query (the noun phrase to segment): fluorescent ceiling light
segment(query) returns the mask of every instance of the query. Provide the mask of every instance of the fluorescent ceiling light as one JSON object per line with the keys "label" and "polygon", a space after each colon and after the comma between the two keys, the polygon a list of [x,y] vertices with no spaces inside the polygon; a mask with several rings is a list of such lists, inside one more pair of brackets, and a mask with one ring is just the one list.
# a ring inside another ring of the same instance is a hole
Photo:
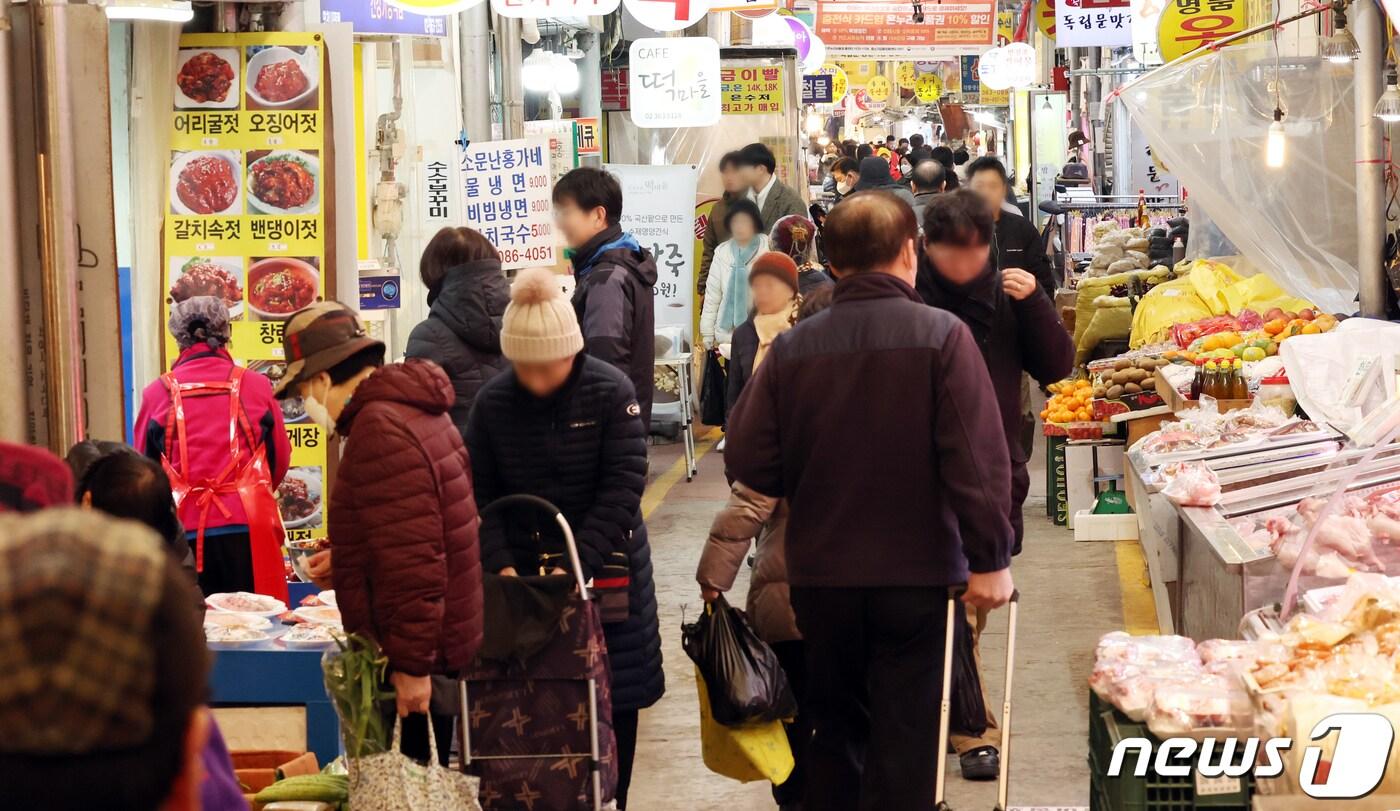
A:
{"label": "fluorescent ceiling light", "polygon": [[103,7],[106,17],[110,20],[139,20],[184,23],[190,21],[194,15],[192,4],[189,0],[107,0]]}

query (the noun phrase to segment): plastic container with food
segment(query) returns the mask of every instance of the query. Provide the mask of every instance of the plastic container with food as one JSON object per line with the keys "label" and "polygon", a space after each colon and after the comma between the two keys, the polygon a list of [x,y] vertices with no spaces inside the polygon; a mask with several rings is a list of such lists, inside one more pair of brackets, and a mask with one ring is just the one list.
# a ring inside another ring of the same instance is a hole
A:
{"label": "plastic container with food", "polygon": [[1263,378],[1256,394],[1256,401],[1279,409],[1289,416],[1296,414],[1297,401],[1286,373]]}

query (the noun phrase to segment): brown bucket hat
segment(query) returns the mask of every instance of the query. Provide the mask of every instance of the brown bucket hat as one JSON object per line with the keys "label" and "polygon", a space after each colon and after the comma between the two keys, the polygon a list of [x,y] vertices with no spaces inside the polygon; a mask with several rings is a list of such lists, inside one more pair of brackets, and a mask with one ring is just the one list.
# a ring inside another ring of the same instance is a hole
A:
{"label": "brown bucket hat", "polygon": [[356,313],[341,303],[332,300],[313,304],[295,313],[287,323],[284,335],[285,372],[275,384],[274,394],[280,399],[296,396],[295,384],[329,369],[367,347],[385,348],[382,342],[368,336]]}

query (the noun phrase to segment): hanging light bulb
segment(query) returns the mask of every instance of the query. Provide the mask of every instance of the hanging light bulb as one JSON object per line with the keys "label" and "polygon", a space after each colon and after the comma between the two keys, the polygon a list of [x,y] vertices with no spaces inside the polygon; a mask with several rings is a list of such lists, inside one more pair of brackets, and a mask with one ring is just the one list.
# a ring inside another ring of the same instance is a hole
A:
{"label": "hanging light bulb", "polygon": [[815,134],[822,131],[824,127],[824,118],[813,110],[806,118],[806,131],[810,134]]}
{"label": "hanging light bulb", "polygon": [[1346,64],[1359,58],[1359,47],[1355,38],[1347,27],[1347,20],[1344,12],[1339,9],[1334,13],[1334,33],[1324,41],[1322,48],[1322,55],[1330,62],[1336,64]]}
{"label": "hanging light bulb", "polygon": [[553,60],[549,52],[541,48],[532,51],[522,62],[521,77],[524,88],[534,92],[547,92],[554,86],[554,78],[552,74]]}
{"label": "hanging light bulb", "polygon": [[552,88],[562,95],[569,95],[577,92],[580,86],[580,72],[575,62],[562,54],[553,54],[551,70]]}
{"label": "hanging light bulb", "polygon": [[1400,122],[1400,87],[1397,87],[1397,77],[1396,72],[1393,68],[1388,74],[1387,85],[1385,91],[1378,100],[1373,111],[1374,116],[1384,122],[1389,123]]}
{"label": "hanging light bulb", "polygon": [[1269,126],[1266,143],[1266,165],[1270,168],[1280,168],[1284,165],[1286,152],[1285,130],[1282,123],[1283,111],[1279,108],[1275,108],[1273,123]]}

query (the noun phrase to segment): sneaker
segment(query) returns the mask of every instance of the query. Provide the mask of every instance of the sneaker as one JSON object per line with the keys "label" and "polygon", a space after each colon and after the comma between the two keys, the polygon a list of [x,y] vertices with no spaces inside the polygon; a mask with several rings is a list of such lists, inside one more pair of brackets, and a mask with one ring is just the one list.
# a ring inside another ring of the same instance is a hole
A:
{"label": "sneaker", "polygon": [[960,764],[962,777],[966,780],[977,781],[988,781],[997,779],[999,775],[1000,763],[999,750],[994,746],[983,746],[964,753],[960,756]]}
{"label": "sneaker", "polygon": [[715,446],[715,450],[722,452],[725,448],[726,441],[726,437],[722,437]]}

